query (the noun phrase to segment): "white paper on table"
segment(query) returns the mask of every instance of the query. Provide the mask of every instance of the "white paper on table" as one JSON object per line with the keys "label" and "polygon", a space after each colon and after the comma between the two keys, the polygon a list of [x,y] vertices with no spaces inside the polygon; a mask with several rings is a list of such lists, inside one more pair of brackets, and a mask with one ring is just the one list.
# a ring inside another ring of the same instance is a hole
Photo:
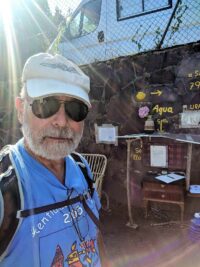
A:
{"label": "white paper on table", "polygon": [[184,179],[185,177],[185,176],[173,173],[168,173],[170,174],[156,176],[155,178],[166,183],[170,183],[174,182],[178,180]]}

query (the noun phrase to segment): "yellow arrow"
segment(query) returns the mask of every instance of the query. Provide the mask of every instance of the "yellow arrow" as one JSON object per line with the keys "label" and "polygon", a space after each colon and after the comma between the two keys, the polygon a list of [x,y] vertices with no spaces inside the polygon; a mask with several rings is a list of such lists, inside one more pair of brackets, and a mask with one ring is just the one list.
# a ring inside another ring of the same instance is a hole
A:
{"label": "yellow arrow", "polygon": [[156,95],[160,96],[162,93],[162,91],[158,90],[155,91],[150,93],[150,94],[155,95]]}

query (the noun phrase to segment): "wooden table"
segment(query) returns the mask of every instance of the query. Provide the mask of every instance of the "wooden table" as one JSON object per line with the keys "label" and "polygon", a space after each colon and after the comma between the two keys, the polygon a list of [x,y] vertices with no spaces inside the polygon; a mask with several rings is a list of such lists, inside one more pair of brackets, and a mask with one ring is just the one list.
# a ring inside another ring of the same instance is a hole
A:
{"label": "wooden table", "polygon": [[[131,150],[131,145],[132,143],[147,137],[152,138],[162,137],[168,139],[176,140],[177,141],[184,142],[188,143],[187,161],[186,176],[186,191],[188,191],[189,190],[190,182],[191,160],[192,156],[192,144],[200,144],[200,140],[199,135],[181,134],[171,134],[167,133],[159,134],[153,134],[149,135],[145,134],[141,133],[143,134],[134,134],[121,136],[117,136],[118,139],[122,139],[126,140],[127,146],[127,170],[126,175],[127,197],[127,201],[128,211],[129,221],[128,226],[129,226],[133,228],[137,228],[137,224],[134,221],[133,215],[131,209],[131,202],[130,181],[130,168],[131,162],[130,158]],[[181,221],[183,217],[184,207],[184,201],[178,199],[178,203],[174,203],[179,205],[181,209]],[[162,198],[162,202],[166,202]],[[147,199],[145,199],[149,201],[151,200]]]}
{"label": "wooden table", "polygon": [[145,217],[147,217],[148,213],[148,206],[149,202],[157,202],[164,203],[175,204],[179,206],[181,210],[181,222],[183,221],[184,211],[184,205],[185,187],[181,184],[166,184],[159,182],[153,182],[143,181],[143,198],[145,210]]}

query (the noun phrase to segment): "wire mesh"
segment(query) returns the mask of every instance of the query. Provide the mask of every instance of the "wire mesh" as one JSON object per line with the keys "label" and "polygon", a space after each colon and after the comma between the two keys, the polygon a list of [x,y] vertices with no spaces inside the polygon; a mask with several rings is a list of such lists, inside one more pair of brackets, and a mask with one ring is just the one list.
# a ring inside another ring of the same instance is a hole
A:
{"label": "wire mesh", "polygon": [[58,9],[61,13],[62,14],[67,17],[67,16],[71,16],[70,15],[77,7],[81,1],[82,0],[76,0],[72,1],[68,0],[50,0],[48,1],[49,5],[50,9],[51,9],[52,13],[55,13],[55,10]]}
{"label": "wire mesh", "polygon": [[[133,55],[142,52],[171,47],[175,46],[199,41],[200,31],[200,0],[160,0],[156,1],[150,0],[139,0],[135,1],[129,0],[98,0],[82,1],[82,8],[73,13],[76,8],[81,1],[58,0],[52,0],[52,3],[59,8],[66,17],[69,22],[63,29],[64,37],[61,42],[57,42],[60,52],[69,57],[77,63],[81,65],[98,61],[103,61],[121,56]],[[99,11],[97,8],[97,3],[101,3]],[[96,22],[92,21],[92,15]],[[71,23],[68,17],[71,16]],[[66,34],[68,27],[68,36]],[[93,8],[96,4],[96,9]]]}

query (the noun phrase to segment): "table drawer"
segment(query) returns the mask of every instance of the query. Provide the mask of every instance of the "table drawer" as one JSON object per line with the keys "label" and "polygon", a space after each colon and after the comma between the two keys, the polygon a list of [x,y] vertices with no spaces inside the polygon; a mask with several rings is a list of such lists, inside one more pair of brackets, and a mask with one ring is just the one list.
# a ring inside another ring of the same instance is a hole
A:
{"label": "table drawer", "polygon": [[168,184],[159,183],[147,182],[143,182],[143,190],[153,191],[170,192],[174,192],[179,193],[183,192],[183,186]]}
{"label": "table drawer", "polygon": [[144,199],[153,199],[157,200],[155,199],[170,201],[183,201],[184,197],[184,193],[183,192],[176,194],[178,193],[170,192],[172,193],[168,192],[151,191],[144,191],[144,195],[143,193]]}
{"label": "table drawer", "polygon": [[145,216],[147,219],[149,202],[155,202],[171,204],[179,205],[179,206],[181,210],[181,222],[183,221],[184,211],[184,203],[185,187],[181,184],[173,184],[175,185],[169,184],[165,184],[157,182],[151,182],[143,181],[143,196],[145,211]]}

